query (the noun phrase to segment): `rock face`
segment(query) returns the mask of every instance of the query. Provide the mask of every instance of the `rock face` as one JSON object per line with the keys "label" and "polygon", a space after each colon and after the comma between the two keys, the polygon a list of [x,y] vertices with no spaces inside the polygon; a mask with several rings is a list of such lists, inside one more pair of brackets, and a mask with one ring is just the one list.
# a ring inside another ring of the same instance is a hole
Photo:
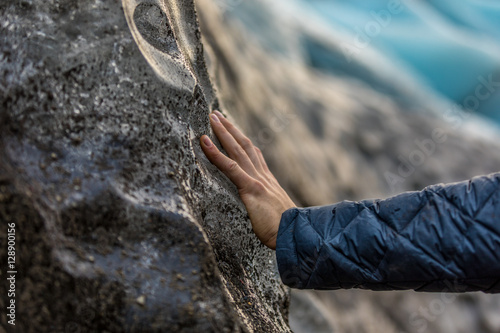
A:
{"label": "rock face", "polygon": [[[281,284],[273,253],[260,244],[252,232],[248,217],[234,186],[205,158],[197,142],[201,134],[211,134],[207,114],[216,107],[235,119],[260,146],[281,183],[300,205],[325,204],[338,200],[387,195],[391,191],[421,187],[433,182],[456,180],[500,169],[499,143],[492,140],[472,138],[451,123],[415,113],[405,113],[392,99],[358,82],[322,76],[290,59],[284,60],[265,51],[221,13],[219,5],[238,5],[240,0],[196,0],[201,34],[193,1],[175,0],[72,1],[68,0],[4,0],[0,5],[0,240],[0,279],[5,283],[7,222],[16,224],[16,332],[288,332],[289,291]],[[292,321],[299,332],[299,322],[308,329],[319,333],[319,328],[349,332],[404,330],[411,326],[404,314],[389,304],[407,304],[408,311],[429,301],[421,295],[412,295],[413,307],[404,296],[368,296],[348,291],[324,301],[313,294],[294,294],[305,303],[319,306],[310,317],[299,318],[296,309]],[[445,129],[447,137],[423,163],[405,178],[398,174],[399,154],[406,157],[418,148],[414,141],[429,139],[436,128]],[[14,331],[3,314],[0,319],[3,330]],[[387,183],[386,170],[400,177],[397,182]],[[5,309],[10,299],[2,292],[0,307]],[[496,325],[496,321],[487,319],[481,325]],[[441,324],[438,318],[428,325]],[[459,308],[462,301],[450,305]]]}
{"label": "rock face", "polygon": [[[16,223],[16,327],[9,325],[3,313],[0,321],[4,330],[22,332],[234,332],[289,331],[287,321],[288,295],[278,276],[272,251],[266,249],[253,235],[247,214],[233,185],[207,161],[198,145],[199,136],[210,132],[207,114],[218,103],[208,77],[193,3],[189,1],[3,1],[0,5],[1,28],[0,41],[0,222],[2,290],[6,285],[7,223]],[[10,299],[2,292],[0,307],[5,309]]]}

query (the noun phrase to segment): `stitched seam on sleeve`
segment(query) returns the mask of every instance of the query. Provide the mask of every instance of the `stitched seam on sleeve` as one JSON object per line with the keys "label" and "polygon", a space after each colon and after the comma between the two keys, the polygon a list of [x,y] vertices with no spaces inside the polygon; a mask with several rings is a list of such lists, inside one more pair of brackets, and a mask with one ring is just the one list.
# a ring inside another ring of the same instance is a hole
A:
{"label": "stitched seam on sleeve", "polygon": [[[438,192],[433,192],[438,196],[452,205],[459,213],[464,215],[470,219],[476,224],[485,229],[489,232],[500,236],[499,230],[492,229],[488,226],[484,225],[484,224],[477,220],[477,214],[478,216],[494,196],[497,193],[498,189],[494,188],[493,190],[484,201],[481,202],[481,205],[478,210],[474,212],[474,216],[469,216],[471,215],[464,211],[452,201]],[[470,224],[467,228],[466,233],[468,233],[471,226]],[[491,181],[488,177],[487,179]]]}
{"label": "stitched seam on sleeve", "polygon": [[[432,191],[433,194],[445,201],[455,208],[458,216],[464,221],[466,217],[474,222],[476,221],[466,212],[461,209],[456,204],[440,193],[436,191]],[[455,251],[454,255],[444,264],[454,263],[460,270],[463,274],[465,272],[463,268],[458,265],[457,258],[463,255],[463,243],[460,251]],[[462,233],[464,241],[470,239],[469,234],[471,229],[474,225],[474,223],[468,223],[466,230]]]}
{"label": "stitched seam on sleeve", "polygon": [[486,206],[486,205],[492,198],[497,192],[498,190],[499,189],[495,188],[486,199],[487,200],[483,201],[481,206],[475,213],[473,219],[476,220],[477,215],[479,215],[483,210]]}
{"label": "stitched seam on sleeve", "polygon": [[309,225],[311,228],[318,236],[321,240],[322,244],[318,252],[318,254],[315,260],[315,262],[312,270],[311,273],[308,278],[306,284],[305,282],[304,286],[308,286],[311,279],[313,275],[316,270],[320,256],[325,244],[324,238],[315,230],[310,220],[310,214],[309,216],[310,211],[307,211],[305,215],[306,215],[306,220]]}
{"label": "stitched seam on sleeve", "polygon": [[[301,273],[299,262],[298,252],[297,248],[297,244],[295,234],[295,232],[293,232],[293,242],[294,246],[293,247],[294,251],[296,268],[298,269],[299,273],[297,277],[300,284],[299,288],[303,288],[303,283],[301,278],[300,277],[300,271]],[[292,220],[288,227],[290,228],[291,225],[297,225],[297,219],[301,212],[297,209],[295,213],[295,215]]]}
{"label": "stitched seam on sleeve", "polygon": [[[500,278],[496,280],[490,287],[483,291],[486,292],[490,292],[494,289],[493,288],[497,287],[500,283]],[[499,293],[498,290],[497,293]]]}
{"label": "stitched seam on sleeve", "polygon": [[[323,241],[322,245],[319,251],[318,252],[318,256],[316,259],[316,261],[307,281],[304,285],[304,287],[307,287],[309,284],[311,279],[315,272],[320,261],[319,259],[324,248],[325,242]],[[338,282],[338,279],[337,280]]]}
{"label": "stitched seam on sleeve", "polygon": [[[286,234],[285,233],[290,231],[293,225],[296,225],[296,223],[297,218],[300,214],[299,208],[295,208],[291,219],[289,223],[286,228],[286,230],[285,228],[281,234],[282,235]],[[292,233],[293,243],[294,244],[293,248],[293,252],[294,256],[292,266],[295,265],[296,268],[300,271],[299,267],[299,262],[295,237],[295,233]],[[296,274],[294,275],[293,269],[291,272],[291,277],[296,277],[299,282],[299,284],[298,288],[302,288],[303,287],[301,278]],[[287,274],[289,273],[285,272],[283,273]]]}
{"label": "stitched seam on sleeve", "polygon": [[401,234],[409,225],[413,224],[414,220],[419,216],[422,210],[426,207],[427,203],[429,200],[429,195],[430,191],[428,190],[426,190],[423,192],[425,196],[425,203],[419,208],[415,214],[402,229],[398,232],[396,233]]}

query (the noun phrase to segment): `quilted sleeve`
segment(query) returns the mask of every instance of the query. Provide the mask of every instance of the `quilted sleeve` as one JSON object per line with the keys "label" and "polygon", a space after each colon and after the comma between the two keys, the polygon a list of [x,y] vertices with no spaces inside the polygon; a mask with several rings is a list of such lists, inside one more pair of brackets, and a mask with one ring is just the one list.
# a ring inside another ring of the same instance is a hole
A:
{"label": "quilted sleeve", "polygon": [[279,271],[283,282],[291,287],[302,289],[324,289],[357,288],[377,290],[390,290],[413,289],[419,291],[445,291],[462,292],[469,291],[500,292],[500,172],[492,175],[477,177],[465,182],[430,186],[419,192],[409,192],[384,200],[367,200],[359,202],[345,201],[329,206],[290,209],[283,213],[278,233],[276,253]]}

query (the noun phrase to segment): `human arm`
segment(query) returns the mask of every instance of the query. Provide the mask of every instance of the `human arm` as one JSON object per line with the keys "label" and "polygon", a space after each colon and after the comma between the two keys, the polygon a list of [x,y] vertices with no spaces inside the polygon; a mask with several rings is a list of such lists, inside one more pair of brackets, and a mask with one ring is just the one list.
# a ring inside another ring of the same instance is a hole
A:
{"label": "human arm", "polygon": [[384,200],[367,200],[359,202],[344,201],[330,206],[290,209],[283,214],[277,240],[277,257],[280,274],[284,283],[292,287],[303,289],[324,289],[357,288],[377,290],[412,289],[420,291],[473,291],[478,290],[494,293],[500,292],[500,173],[453,184],[430,186],[420,192],[409,192]]}
{"label": "human arm", "polygon": [[207,136],[201,138],[202,148],[209,159],[235,183],[249,213],[253,228],[258,238],[270,248],[275,249],[281,278],[285,284],[295,288],[312,289],[362,288],[375,290],[412,289],[423,291],[465,291],[480,290],[500,293],[500,174],[479,177],[467,182],[429,187],[420,192],[409,192],[384,200],[367,200],[359,202],[344,201],[330,206],[297,208],[269,171],[260,151],[223,116],[211,115],[212,128],[230,157],[223,155],[211,142],[205,143]]}

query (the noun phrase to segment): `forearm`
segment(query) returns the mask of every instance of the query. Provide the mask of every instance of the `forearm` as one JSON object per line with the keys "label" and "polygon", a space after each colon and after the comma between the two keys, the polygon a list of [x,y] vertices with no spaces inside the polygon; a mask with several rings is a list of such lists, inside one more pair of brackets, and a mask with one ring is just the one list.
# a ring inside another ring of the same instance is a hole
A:
{"label": "forearm", "polygon": [[459,291],[481,290],[489,292],[500,292],[500,173],[456,184],[431,186],[420,192],[408,192],[386,200],[368,200],[360,202],[345,201],[329,206],[287,210],[282,216],[277,241],[277,256],[280,273],[284,283],[297,288],[317,289],[362,288],[377,290],[412,289],[423,291],[441,291],[455,288]]}

